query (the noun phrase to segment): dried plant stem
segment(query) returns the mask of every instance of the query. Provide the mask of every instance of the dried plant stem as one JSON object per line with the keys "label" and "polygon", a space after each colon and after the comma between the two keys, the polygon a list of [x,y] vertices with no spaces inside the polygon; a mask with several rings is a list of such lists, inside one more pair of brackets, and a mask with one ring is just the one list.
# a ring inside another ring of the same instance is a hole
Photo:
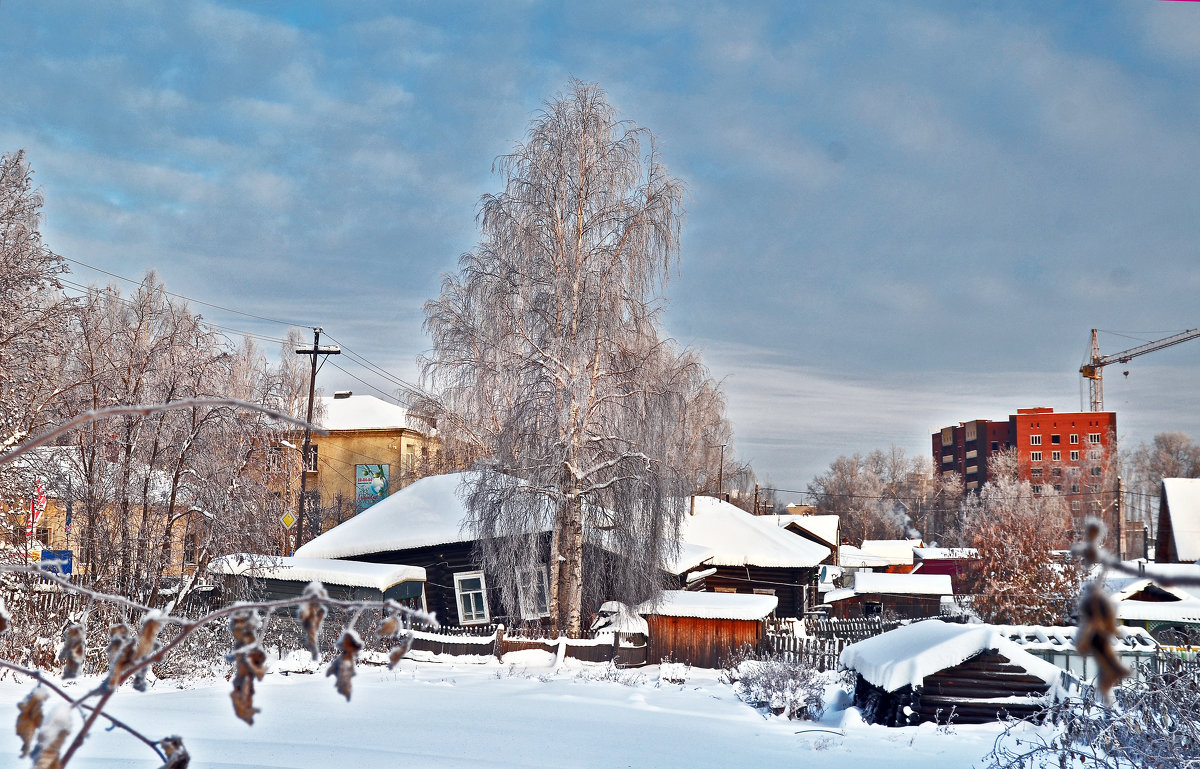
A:
{"label": "dried plant stem", "polygon": [[206,398],[200,397],[149,405],[112,406],[86,411],[57,427],[24,441],[14,449],[0,456],[0,467],[10,463],[18,457],[39,446],[44,445],[79,426],[101,419],[115,416],[146,415],[158,412],[204,406],[215,407],[226,407],[261,412],[275,419],[300,427],[307,427],[321,436],[329,434],[324,429],[270,408],[237,399],[227,398]]}

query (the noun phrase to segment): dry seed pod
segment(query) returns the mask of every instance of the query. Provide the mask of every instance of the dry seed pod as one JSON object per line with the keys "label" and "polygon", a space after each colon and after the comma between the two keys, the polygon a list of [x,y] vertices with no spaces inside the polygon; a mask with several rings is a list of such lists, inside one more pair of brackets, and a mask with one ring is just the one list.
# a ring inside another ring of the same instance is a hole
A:
{"label": "dry seed pod", "polygon": [[130,628],[121,622],[110,626],[109,633],[110,638],[108,652],[109,666],[108,685],[118,685],[122,682],[125,672],[133,662],[134,641]]}
{"label": "dry seed pod", "polygon": [[11,624],[11,616],[8,611],[5,603],[1,597],[0,599],[0,632],[5,632]]}
{"label": "dry seed pod", "polygon": [[139,660],[154,653],[156,649],[156,638],[165,621],[165,616],[161,611],[155,610],[147,613],[143,618],[137,639],[135,655]]}
{"label": "dry seed pod", "polygon": [[24,741],[20,757],[27,757],[35,736],[43,721],[44,716],[43,705],[48,696],[46,692],[39,686],[32,690],[18,705],[18,717],[16,723],[16,734]]}
{"label": "dry seed pod", "polygon": [[257,611],[249,610],[233,614],[229,619],[228,628],[235,641],[235,647],[251,646],[258,643],[261,630],[261,617]]}
{"label": "dry seed pod", "polygon": [[73,623],[65,628],[63,632],[63,647],[57,659],[64,664],[62,679],[68,679],[75,678],[81,672],[86,653],[85,642],[86,638],[83,624]]}
{"label": "dry seed pod", "polygon": [[311,651],[314,661],[320,657],[319,645],[319,636],[323,621],[327,613],[325,606],[321,601],[328,600],[328,595],[322,584],[317,581],[312,581],[306,588],[303,595],[309,600],[300,607],[299,614],[306,647]]}
{"label": "dry seed pod", "polygon": [[351,696],[351,679],[355,674],[355,665],[358,652],[362,649],[363,644],[359,636],[354,630],[347,628],[342,633],[338,640],[339,653],[334,659],[327,670],[326,676],[336,676],[336,690],[349,701]]}
{"label": "dry seed pod", "polygon": [[1080,621],[1075,640],[1076,649],[1082,654],[1093,656],[1101,670],[1096,684],[1105,701],[1110,699],[1112,690],[1130,671],[1119,660],[1114,650],[1113,641],[1117,636],[1116,611],[1110,599],[1094,582],[1084,587],[1079,606]]}
{"label": "dry seed pod", "polygon": [[160,746],[167,759],[160,769],[187,769],[190,763],[190,757],[182,742],[182,738],[176,735],[172,735],[159,741]]}
{"label": "dry seed pod", "polygon": [[74,710],[69,703],[60,703],[45,720],[38,732],[38,743],[30,755],[34,762],[34,769],[60,769],[61,765],[59,751],[75,726]]}
{"label": "dry seed pod", "polygon": [[411,631],[399,637],[397,646],[392,647],[389,653],[389,669],[394,668],[397,663],[410,651],[414,640]]}

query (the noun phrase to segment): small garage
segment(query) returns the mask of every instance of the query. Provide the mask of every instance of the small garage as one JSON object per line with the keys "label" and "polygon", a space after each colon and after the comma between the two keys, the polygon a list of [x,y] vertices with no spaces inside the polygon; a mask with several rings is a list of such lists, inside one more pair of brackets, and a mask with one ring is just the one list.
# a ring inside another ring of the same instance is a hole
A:
{"label": "small garage", "polygon": [[703,593],[684,591],[664,591],[658,601],[643,603],[636,610],[646,620],[649,637],[648,663],[655,664],[666,658],[698,667],[718,668],[737,650],[746,645],[757,647],[764,641],[766,620],[775,611],[779,600],[772,595],[725,593]]}

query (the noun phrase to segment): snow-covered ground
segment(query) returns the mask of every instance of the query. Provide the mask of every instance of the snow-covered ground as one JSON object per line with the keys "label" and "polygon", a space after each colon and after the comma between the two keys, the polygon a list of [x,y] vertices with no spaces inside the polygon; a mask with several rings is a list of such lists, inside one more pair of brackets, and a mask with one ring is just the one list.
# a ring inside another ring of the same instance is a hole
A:
{"label": "snow-covered ground", "polygon": [[[958,769],[980,764],[1000,730],[999,725],[891,729],[863,724],[856,709],[832,709],[821,722],[791,721],[764,715],[738,700],[716,671],[689,669],[685,684],[659,682],[657,666],[617,673],[600,665],[553,669],[551,656],[540,651],[508,654],[503,665],[477,657],[403,662],[396,670],[360,665],[350,703],[335,693],[332,680],[318,673],[270,673],[257,686],[256,705],[261,708],[252,727],[234,717],[229,698],[230,684],[221,678],[185,683],[158,680],[148,692],[120,691],[107,710],[153,737],[181,734],[192,756],[192,767],[384,767],[472,769],[588,767],[721,768],[919,766],[928,769]],[[155,767],[160,763],[146,747],[122,732],[97,729],[70,765],[80,767]],[[0,683],[0,713],[15,721],[16,704],[33,686],[8,679]],[[19,741],[10,729],[0,730],[0,766],[28,766],[28,759],[18,759]],[[95,681],[71,683],[71,691],[82,692]]]}

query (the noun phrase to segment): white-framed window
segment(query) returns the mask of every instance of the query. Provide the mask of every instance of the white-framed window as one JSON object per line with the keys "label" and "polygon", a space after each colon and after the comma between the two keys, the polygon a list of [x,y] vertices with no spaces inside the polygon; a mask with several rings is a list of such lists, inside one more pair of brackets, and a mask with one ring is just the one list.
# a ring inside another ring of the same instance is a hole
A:
{"label": "white-framed window", "polygon": [[1073,483],[1071,487],[1071,494],[1079,494],[1081,490],[1081,486],[1077,483]]}
{"label": "white-framed window", "polygon": [[1051,452],[1051,461],[1061,461],[1061,451],[1056,450]]}
{"label": "white-framed window", "polygon": [[1070,452],[1070,461],[1079,461],[1079,450],[1074,450]]}
{"label": "white-framed window", "polygon": [[1101,441],[1101,433],[1090,433],[1088,437],[1088,442],[1092,444],[1099,444]]}
{"label": "white-framed window", "polygon": [[1042,445],[1042,437],[1040,434],[1030,435],[1030,445]]}
{"label": "white-framed window", "polygon": [[454,573],[454,584],[460,620],[460,624],[465,625],[487,623],[490,619],[486,596],[486,584],[483,572],[479,571]]}
{"label": "white-framed window", "polygon": [[1088,460],[1097,460],[1101,459],[1102,450],[1097,449],[1092,449],[1088,451]]}
{"label": "white-framed window", "polygon": [[1090,471],[1092,476],[1098,476],[1102,475],[1102,471],[1101,467],[1097,466],[1093,466]]}
{"label": "white-framed window", "polygon": [[520,615],[522,619],[533,619],[549,616],[549,596],[547,571],[545,567],[540,567],[533,569],[520,571],[517,589]]}
{"label": "white-framed window", "polygon": [[1032,494],[1040,494],[1042,491],[1042,486],[1039,484],[1032,484]]}
{"label": "white-framed window", "polygon": [[1031,468],[1031,477],[1035,479],[1040,479],[1042,476],[1042,468],[1038,467],[1033,467],[1035,468]]}
{"label": "white-framed window", "polygon": [[1078,434],[1071,434],[1069,440],[1070,444],[1079,444],[1079,438]]}
{"label": "white-framed window", "polygon": [[1071,509],[1076,511],[1081,509],[1081,501],[1076,500],[1071,502]]}
{"label": "white-framed window", "polygon": [[318,450],[318,446],[314,444],[310,444],[308,448],[308,453],[305,459],[305,471],[314,473],[318,471],[318,463],[319,457]]}
{"label": "white-framed window", "polygon": [[1037,451],[1035,452],[1031,452],[1030,456],[1030,460],[1034,462],[1038,462],[1042,461],[1042,451]]}

